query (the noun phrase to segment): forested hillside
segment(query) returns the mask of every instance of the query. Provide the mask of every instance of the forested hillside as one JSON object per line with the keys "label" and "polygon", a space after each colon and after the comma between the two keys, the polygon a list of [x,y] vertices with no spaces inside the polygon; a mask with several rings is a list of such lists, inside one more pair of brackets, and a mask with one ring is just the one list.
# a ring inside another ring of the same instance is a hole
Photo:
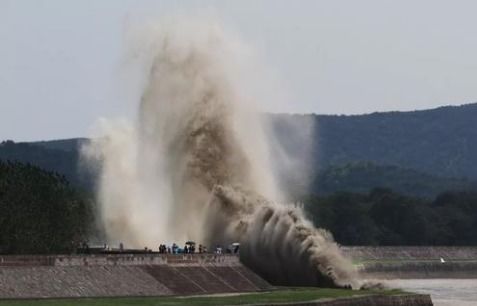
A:
{"label": "forested hillside", "polygon": [[312,196],[304,199],[305,209],[317,227],[328,229],[334,236],[337,242],[347,245],[477,245],[477,192],[446,192],[441,194],[434,199],[427,199],[405,196],[386,189],[375,189],[367,194],[360,194],[345,192],[339,192],[326,197],[318,197]]}
{"label": "forested hillside", "polygon": [[458,107],[445,107],[432,110],[400,113],[379,113],[363,116],[338,117],[334,116],[322,116],[318,118],[319,126],[317,133],[319,142],[317,149],[321,150],[321,161],[324,165],[333,164],[340,164],[346,161],[366,160],[381,164],[397,165],[445,177],[462,177],[477,178],[477,107],[477,103]]}
{"label": "forested hillside", "polygon": [[[406,195],[433,197],[445,190],[473,190],[476,186],[477,174],[477,103],[455,107],[443,107],[425,111],[375,113],[366,115],[346,116],[265,114],[271,123],[271,132],[275,137],[276,143],[298,162],[298,168],[307,170],[291,171],[280,160],[276,161],[276,167],[283,180],[283,186],[293,194],[330,194],[336,191],[367,192],[376,187],[390,188]],[[65,175],[73,184],[87,190],[93,190],[95,178],[94,169],[85,169],[79,166],[79,146],[89,140],[82,138],[74,139],[20,143],[5,141],[0,144],[0,160],[15,160],[36,165],[44,169]]]}
{"label": "forested hillside", "polygon": [[0,253],[30,254],[35,253],[68,253],[74,250],[80,243],[89,239],[93,230],[93,201],[87,196],[79,192],[74,188],[60,175],[42,170],[37,167],[13,162],[0,162]]}
{"label": "forested hillside", "polygon": [[[381,113],[357,116],[265,115],[272,122],[270,131],[275,137],[273,160],[275,169],[282,179],[282,187],[292,195],[293,199],[303,201],[308,214],[317,226],[329,229],[341,244],[410,245],[477,245],[477,103],[458,107],[445,107],[428,111]],[[87,233],[91,228],[93,195],[98,169],[81,168],[80,147],[88,138],[23,143],[3,141],[0,145],[0,252],[17,253],[36,253],[69,252],[80,240],[93,237]],[[281,149],[294,158],[286,164],[279,160]]]}
{"label": "forested hillside", "polygon": [[0,161],[13,161],[31,164],[48,171],[54,172],[66,177],[73,185],[85,190],[92,190],[94,185],[94,178],[89,169],[81,167],[79,150],[81,144],[87,139],[67,139],[63,140],[48,141],[25,143],[16,143],[10,140],[4,141],[0,143]]}
{"label": "forested hillside", "polygon": [[466,191],[477,190],[477,182],[473,180],[458,178],[446,178],[396,166],[377,165],[369,162],[356,162],[337,166],[331,166],[319,172],[312,180],[309,189],[309,193],[317,195],[328,195],[340,191],[347,191],[357,193],[366,193],[377,187],[391,189],[402,194],[429,198],[433,198],[444,191]]}
{"label": "forested hillside", "polygon": [[[477,179],[477,103],[460,106],[449,106],[425,111],[376,113],[365,115],[346,116],[316,115],[272,115],[273,128],[279,141],[292,152],[307,147],[307,143],[312,143],[313,169],[324,169],[332,165],[341,165],[352,162],[367,161],[380,165],[393,165],[443,177],[452,177]],[[306,132],[311,127],[313,131],[309,139],[294,138],[294,133],[289,131],[291,127],[300,128]]]}

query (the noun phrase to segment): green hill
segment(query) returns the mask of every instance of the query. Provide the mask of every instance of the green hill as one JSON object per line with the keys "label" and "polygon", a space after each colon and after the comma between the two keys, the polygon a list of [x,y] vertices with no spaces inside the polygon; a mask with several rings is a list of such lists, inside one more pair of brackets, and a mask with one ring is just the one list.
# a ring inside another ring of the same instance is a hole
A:
{"label": "green hill", "polygon": [[66,140],[61,140],[24,143],[16,143],[11,140],[0,142],[0,160],[20,162],[33,165],[45,170],[54,172],[66,177],[72,184],[85,190],[93,190],[94,182],[94,174],[89,171],[91,170],[80,167],[80,154],[79,152],[80,144],[88,140],[84,139],[68,139]]}
{"label": "green hill", "polygon": [[460,190],[475,188],[477,179],[477,103],[460,106],[448,106],[435,109],[409,112],[390,112],[348,116],[326,115],[292,115],[282,114],[268,115],[272,125],[271,129],[277,141],[290,156],[298,156],[299,168],[311,171],[309,176],[297,175],[284,168],[279,160],[275,161],[285,187],[303,193],[303,187],[308,180],[311,184],[308,193],[329,193],[339,190],[365,192],[377,186],[388,187],[408,195],[425,196],[432,196],[441,191],[453,189]]}
{"label": "green hill", "polygon": [[477,192],[445,192],[432,199],[424,199],[402,195],[386,189],[375,189],[366,194],[359,194],[347,192],[338,192],[326,197],[309,196],[303,200],[308,215],[317,227],[328,229],[333,235],[338,243],[346,245],[452,245],[460,246],[465,245],[477,245]]}
{"label": "green hill", "polygon": [[[407,245],[476,245],[477,211],[477,141],[477,103],[456,107],[444,107],[426,111],[379,113],[358,116],[266,115],[271,122],[271,132],[275,135],[276,145],[295,158],[299,171],[278,159],[279,153],[270,156],[284,188],[303,201],[307,212],[316,225],[331,230],[338,242],[345,244]],[[79,147],[89,139],[73,139],[19,143],[4,141],[0,143],[0,220],[0,248],[9,252],[48,252],[66,250],[73,246],[66,241],[77,242],[83,235],[88,216],[87,207],[88,199],[76,190],[93,191],[98,169],[84,169],[80,167]],[[56,235],[60,225],[68,230]],[[45,242],[50,235],[58,241]]]}
{"label": "green hill", "polygon": [[[460,106],[450,106],[429,110],[406,112],[393,112],[346,116],[268,114],[264,116],[271,122],[271,132],[280,146],[290,155],[296,158],[299,167],[308,171],[291,171],[279,160],[273,160],[284,187],[295,194],[300,193],[328,194],[338,191],[366,192],[375,187],[386,187],[408,195],[431,197],[444,190],[464,190],[475,189],[477,176],[477,103]],[[84,138],[18,143],[7,141],[0,143],[0,160],[13,160],[30,163],[44,169],[62,174],[75,185],[88,190],[93,190],[97,169],[83,169],[79,166],[79,147],[89,140]],[[273,154],[273,158],[280,154]],[[306,189],[308,182],[310,188]]]}
{"label": "green hill", "polygon": [[477,110],[477,103],[458,107],[444,107],[432,110],[409,112],[378,113],[362,116],[341,117],[337,116],[318,116],[319,126],[317,133],[320,144],[319,148],[322,152],[322,164],[340,164],[346,161],[368,160],[378,164],[386,164],[397,165],[441,176],[477,178]]}
{"label": "green hill", "polygon": [[88,143],[90,139],[84,138],[73,138],[69,139],[54,140],[46,141],[39,141],[27,143],[29,144],[43,147],[47,149],[51,149],[64,151],[69,152],[77,152],[81,146]]}

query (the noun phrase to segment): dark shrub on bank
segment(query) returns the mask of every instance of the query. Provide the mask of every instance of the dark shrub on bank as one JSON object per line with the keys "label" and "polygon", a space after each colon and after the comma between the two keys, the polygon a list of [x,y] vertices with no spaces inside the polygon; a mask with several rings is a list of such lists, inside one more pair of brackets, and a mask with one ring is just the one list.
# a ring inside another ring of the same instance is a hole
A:
{"label": "dark shrub on bank", "polygon": [[0,162],[0,253],[26,254],[45,253],[66,253],[72,251],[80,242],[85,240],[89,234],[88,230],[92,224],[92,201],[72,188],[64,177],[54,173],[44,171],[34,166],[13,162]]}

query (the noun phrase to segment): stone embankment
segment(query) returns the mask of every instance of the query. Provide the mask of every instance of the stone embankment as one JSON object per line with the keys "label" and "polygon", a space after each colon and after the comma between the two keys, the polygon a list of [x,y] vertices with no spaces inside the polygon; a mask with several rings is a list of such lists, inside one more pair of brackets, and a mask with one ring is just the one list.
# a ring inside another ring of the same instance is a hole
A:
{"label": "stone embankment", "polygon": [[[204,254],[186,255],[143,254],[117,254],[115,255],[67,255],[45,256],[0,256],[0,299],[56,298],[97,297],[192,295],[223,293],[265,291],[273,289],[271,285],[241,264],[237,256]],[[392,296],[363,296],[341,299],[325,299],[301,303],[279,304],[283,305],[315,305],[338,306],[345,305],[354,306],[369,305],[392,306],[398,305],[429,306],[433,303],[428,295],[409,294]]]}
{"label": "stone embankment", "polygon": [[477,247],[411,247],[402,246],[398,247],[341,247],[346,257],[350,258],[360,271],[363,277],[368,278],[473,278],[477,278]]}
{"label": "stone embankment", "polygon": [[225,255],[173,255],[153,254],[135,255],[122,254],[118,255],[38,256],[0,256],[0,298],[38,298],[120,296],[156,296],[202,294],[233,292],[250,292],[271,289],[269,284],[239,262],[238,257]]}

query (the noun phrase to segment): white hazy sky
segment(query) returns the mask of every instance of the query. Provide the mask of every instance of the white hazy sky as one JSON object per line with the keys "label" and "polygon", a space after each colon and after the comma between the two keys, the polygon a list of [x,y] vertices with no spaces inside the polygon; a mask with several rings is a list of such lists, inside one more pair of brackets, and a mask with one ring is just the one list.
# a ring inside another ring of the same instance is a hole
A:
{"label": "white hazy sky", "polygon": [[268,111],[302,113],[354,114],[377,111],[425,109],[450,104],[461,104],[477,101],[477,1],[402,0],[398,1],[372,0],[249,1],[109,0],[0,0],[0,139],[32,140],[87,136],[90,128],[98,117],[133,117],[131,107],[118,101],[118,74],[124,49],[124,33],[131,24],[179,13],[194,14],[205,10],[210,11],[243,40],[254,48],[283,86],[286,102],[275,105]]}

